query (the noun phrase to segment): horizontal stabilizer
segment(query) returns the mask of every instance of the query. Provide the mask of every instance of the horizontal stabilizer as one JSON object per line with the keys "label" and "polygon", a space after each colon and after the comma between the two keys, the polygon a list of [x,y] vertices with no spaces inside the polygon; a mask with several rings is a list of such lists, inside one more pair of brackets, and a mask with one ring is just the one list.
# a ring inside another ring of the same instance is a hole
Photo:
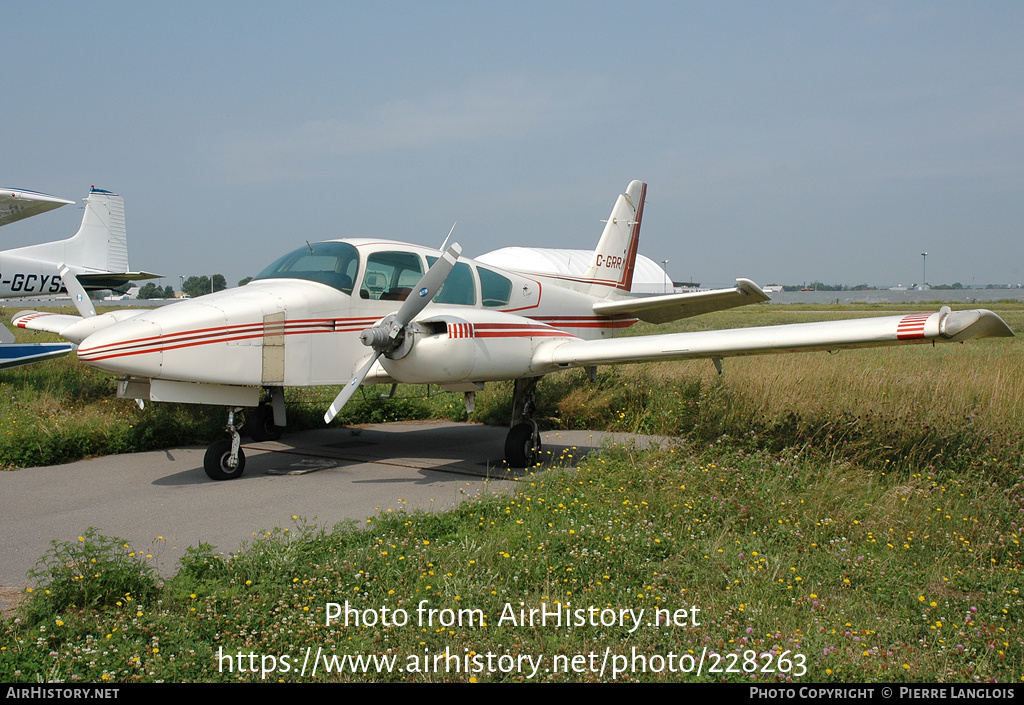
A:
{"label": "horizontal stabilizer", "polygon": [[747,279],[738,279],[734,288],[633,298],[595,303],[593,309],[595,314],[609,316],[628,314],[647,322],[662,323],[750,304],[764,302],[771,299],[752,281]]}
{"label": "horizontal stabilizer", "polygon": [[49,211],[74,202],[37,192],[17,189],[0,188],[0,226]]}
{"label": "horizontal stabilizer", "polygon": [[533,360],[538,369],[546,371],[568,367],[664,360],[700,359],[773,353],[811,351],[833,351],[841,349],[933,342],[954,342],[981,337],[1010,337],[1014,334],[999,316],[988,310],[951,311],[947,306],[938,312],[906,315],[773,326],[670,334],[602,340],[558,342],[538,349]]}
{"label": "horizontal stabilizer", "polygon": [[76,279],[88,290],[111,289],[117,288],[134,281],[159,278],[164,275],[142,272],[109,272],[101,273],[78,274]]}

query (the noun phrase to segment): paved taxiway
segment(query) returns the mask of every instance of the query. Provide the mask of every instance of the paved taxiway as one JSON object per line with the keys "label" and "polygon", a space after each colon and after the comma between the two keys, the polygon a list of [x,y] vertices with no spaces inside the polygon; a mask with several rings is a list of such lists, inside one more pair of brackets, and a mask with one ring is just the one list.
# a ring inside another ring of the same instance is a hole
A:
{"label": "paved taxiway", "polygon": [[[263,530],[294,525],[292,515],[329,527],[346,520],[361,522],[385,510],[441,510],[480,494],[507,491],[514,484],[506,480],[518,474],[501,465],[506,428],[445,422],[421,422],[309,431],[286,435],[279,443],[244,443],[247,469],[239,480],[211,482],[202,468],[205,447],[188,447],[93,459],[57,466],[0,472],[0,586],[19,589],[29,585],[25,574],[51,546],[51,541],[75,540],[89,526],[102,535],[122,537],[133,547],[153,554],[161,573],[172,574],[185,548],[205,542],[231,553]],[[607,440],[625,441],[630,436],[583,431],[544,433],[544,451],[581,457]]]}

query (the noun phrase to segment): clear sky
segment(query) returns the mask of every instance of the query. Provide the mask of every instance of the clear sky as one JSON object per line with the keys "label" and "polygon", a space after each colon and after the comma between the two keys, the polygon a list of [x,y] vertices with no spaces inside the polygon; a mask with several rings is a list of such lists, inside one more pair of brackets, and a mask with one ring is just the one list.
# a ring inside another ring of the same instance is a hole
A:
{"label": "clear sky", "polygon": [[0,183],[78,200],[74,205],[0,229],[0,245],[12,247],[73,234],[90,184],[125,197],[132,268],[161,272],[177,288],[179,275],[223,273],[231,285],[304,242],[350,236],[385,237],[438,246],[457,219],[456,238],[470,256],[509,245],[593,248],[616,196],[634,178],[649,184],[640,252],[667,265],[673,278],[725,285],[740,276],[768,283],[919,283],[924,250],[930,283],[1024,283],[1024,2],[516,2],[234,2],[114,3],[100,2],[5,3],[0,21],[0,129],[4,134]]}

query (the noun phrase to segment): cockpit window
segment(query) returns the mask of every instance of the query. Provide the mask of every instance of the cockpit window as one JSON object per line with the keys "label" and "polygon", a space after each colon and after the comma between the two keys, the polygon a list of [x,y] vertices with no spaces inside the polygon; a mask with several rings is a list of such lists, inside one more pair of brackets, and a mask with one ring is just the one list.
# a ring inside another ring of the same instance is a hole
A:
{"label": "cockpit window", "polygon": [[365,272],[359,295],[364,299],[399,301],[405,300],[424,273],[422,259],[416,254],[408,252],[377,252],[368,256]]}
{"label": "cockpit window", "polygon": [[274,262],[257,275],[254,280],[278,278],[287,278],[302,279],[326,284],[347,294],[352,295],[354,279],[358,270],[359,260],[357,250],[347,243],[335,242],[320,242],[300,248],[289,253]]}

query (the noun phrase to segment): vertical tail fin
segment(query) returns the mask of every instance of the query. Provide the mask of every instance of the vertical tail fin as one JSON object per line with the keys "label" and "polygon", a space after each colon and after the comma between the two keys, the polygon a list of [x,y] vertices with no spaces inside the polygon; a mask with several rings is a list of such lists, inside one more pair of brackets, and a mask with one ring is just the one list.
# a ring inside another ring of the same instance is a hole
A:
{"label": "vertical tail fin", "polygon": [[647,186],[644,182],[633,180],[624,193],[619,195],[607,222],[585,276],[594,281],[590,294],[607,296],[617,290],[627,292],[631,290]]}
{"label": "vertical tail fin", "polygon": [[86,200],[85,211],[80,229],[67,243],[66,262],[107,272],[128,272],[128,254],[124,202],[122,197],[108,191],[93,188]]}
{"label": "vertical tail fin", "polygon": [[123,273],[129,271],[124,202],[122,197],[111,192],[93,188],[85,201],[85,210],[80,228],[74,236],[68,239],[10,250],[10,254],[57,262],[65,262],[74,269],[82,271]]}

